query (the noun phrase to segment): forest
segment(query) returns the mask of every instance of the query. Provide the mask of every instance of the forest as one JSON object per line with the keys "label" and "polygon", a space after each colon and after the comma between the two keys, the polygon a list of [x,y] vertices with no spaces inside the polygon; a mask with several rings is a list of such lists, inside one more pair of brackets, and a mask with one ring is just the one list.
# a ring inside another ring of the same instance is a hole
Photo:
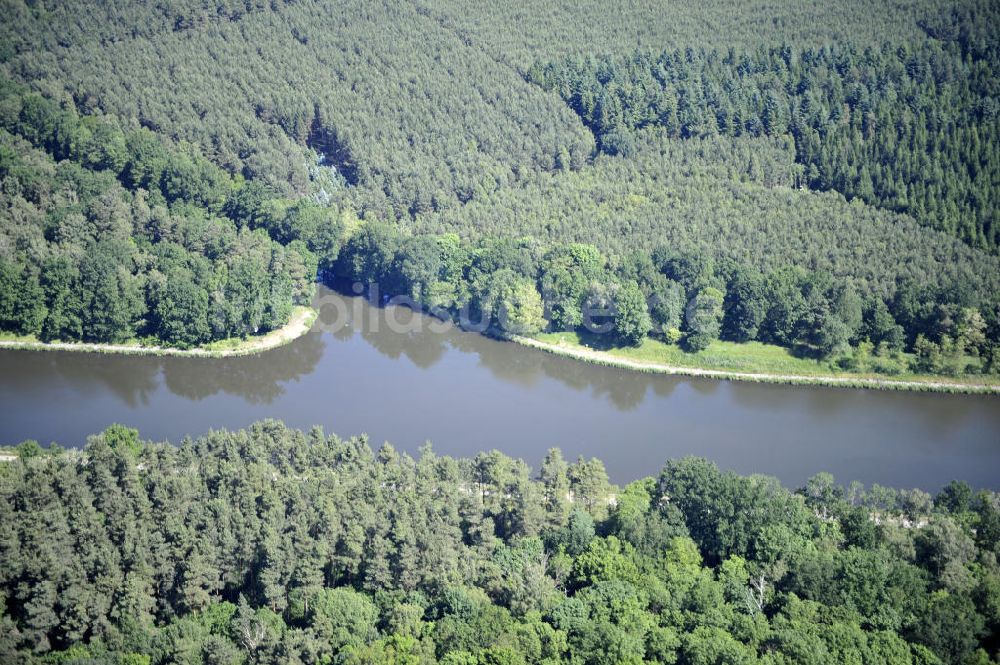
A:
{"label": "forest", "polygon": [[[922,0],[891,9],[853,1],[806,8],[792,2],[752,6],[738,22],[721,0],[674,8],[639,1],[608,18],[594,2],[467,8],[448,1],[314,3],[168,3],[90,8],[71,1],[49,7],[6,0],[1,54],[0,135],[0,330],[44,340],[145,341],[184,348],[281,327],[294,304],[308,304],[314,278],[366,281],[447,317],[469,316],[499,334],[602,328],[614,344],[639,344],[648,334],[695,351],[717,339],[767,342],[828,362],[832,370],[961,374],[1000,372],[1000,260],[997,256],[998,115],[996,5],[977,0],[948,4]],[[587,327],[587,311],[604,313]]]}
{"label": "forest", "polygon": [[[403,294],[394,300],[442,317],[457,319],[467,329],[498,334],[534,334],[544,329],[585,331],[603,336],[607,344],[636,345],[649,335],[699,351],[718,338],[742,342],[757,340],[792,348],[804,356],[824,358],[842,368],[896,374],[906,371],[955,374],[999,371],[995,325],[988,325],[969,291],[925,288],[912,281],[903,281],[889,304],[870,290],[820,271],[806,271],[787,264],[766,273],[734,260],[714,260],[665,245],[611,261],[592,245],[581,243],[547,246],[531,238],[484,240],[472,246],[455,236],[400,235],[392,225],[363,223],[349,238],[332,267],[332,276],[363,284],[377,284],[382,294]],[[912,347],[914,354],[907,360],[901,352]],[[859,362],[858,348],[865,350]]]}
{"label": "forest", "polygon": [[[411,230],[307,198],[287,198],[266,185],[231,176],[206,160],[194,146],[165,144],[145,128],[125,132],[113,118],[84,116],[9,82],[2,90],[5,107],[0,173],[12,204],[4,215],[7,255],[0,255],[0,322],[9,330],[47,340],[124,341],[140,336],[184,347],[281,326],[293,303],[308,303],[315,274],[377,285],[386,293],[406,295],[412,305],[449,317],[467,315],[480,329],[505,334],[581,328],[610,333],[620,344],[637,344],[650,334],[697,351],[719,338],[737,341],[759,340],[792,348],[803,355],[827,358],[841,368],[894,374],[906,371],[955,374],[998,371],[999,276],[986,259],[977,267],[975,252],[951,240],[954,259],[941,266],[911,243],[894,251],[936,278],[930,285],[911,272],[893,274],[873,256],[857,255],[857,247],[878,247],[878,243],[857,243],[828,263],[801,269],[793,246],[779,247],[764,264],[745,254],[712,255],[705,238],[603,254],[593,243],[558,243],[532,237],[462,239],[458,234]],[[733,182],[789,177],[787,154],[779,141],[761,156],[757,139],[718,139],[728,143],[666,143],[662,133],[650,129],[638,171],[654,178],[661,147],[692,146],[674,155],[719,176],[719,154],[744,154],[748,170],[729,174]],[[588,310],[601,312],[606,324],[584,318]],[[859,266],[855,277],[836,274],[847,265]],[[859,232],[884,229],[886,225],[870,224]]]}
{"label": "forest", "polygon": [[113,119],[78,115],[9,82],[0,87],[0,102],[6,112],[0,123],[0,174],[6,206],[0,216],[0,328],[46,340],[115,342],[147,337],[183,348],[227,337],[242,337],[284,325],[294,304],[311,300],[317,261],[311,248],[323,242],[318,236],[287,238],[280,244],[262,230],[250,229],[238,210],[246,186],[210,163],[192,146],[166,146],[149,130],[123,131]]}
{"label": "forest", "polygon": [[914,50],[884,47],[879,51],[826,48],[800,51],[787,46],[751,54],[681,51],[664,52],[654,57],[638,52],[628,59],[572,59],[556,64],[535,64],[527,79],[558,93],[597,135],[601,150],[613,154],[635,152],[632,130],[649,125],[663,127],[669,137],[740,136],[792,136],[798,168],[791,173],[790,186],[837,191],[876,206],[910,214],[916,220],[993,252],[1000,241],[995,184],[1000,178],[1000,108],[997,101],[997,44],[970,43],[957,41],[935,42]]}
{"label": "forest", "polygon": [[[313,298],[317,281],[388,297],[499,338],[564,330],[592,334],[604,346],[638,346],[651,337],[696,353],[722,341],[774,344],[837,372],[1000,376],[1000,10],[996,0],[903,0],[893,3],[702,0],[698,2],[547,0],[472,3],[449,0],[0,1],[0,339],[165,345],[186,349],[276,330]],[[956,480],[936,491],[866,486],[820,472],[794,490],[765,475],[740,476],[701,458],[652,460],[648,477],[615,487],[599,459],[567,460],[553,447],[536,470],[495,450],[460,459],[437,455],[428,443],[418,455],[270,420],[177,442],[152,442],[120,423],[86,439],[44,447],[30,440],[0,454],[0,662],[30,665],[304,664],[591,665],[841,664],[986,665],[1000,661],[1000,495]],[[196,400],[244,377],[235,363],[163,377],[176,393]],[[247,393],[266,402],[272,381]]]}
{"label": "forest", "polygon": [[24,441],[0,467],[0,590],[5,601],[0,626],[0,660],[6,663],[383,663],[514,664],[727,663],[991,663],[1000,645],[1000,496],[953,481],[933,496],[923,491],[837,483],[829,473],[818,473],[793,492],[767,476],[739,476],[698,457],[667,461],[657,475],[615,487],[598,459],[565,460],[557,448],[549,450],[537,471],[494,450],[461,460],[435,454],[428,444],[415,459],[385,443],[375,452],[366,440],[290,429],[277,421],[265,421],[236,432],[219,431],[175,445],[143,441],[136,430],[114,424],[76,450]]}

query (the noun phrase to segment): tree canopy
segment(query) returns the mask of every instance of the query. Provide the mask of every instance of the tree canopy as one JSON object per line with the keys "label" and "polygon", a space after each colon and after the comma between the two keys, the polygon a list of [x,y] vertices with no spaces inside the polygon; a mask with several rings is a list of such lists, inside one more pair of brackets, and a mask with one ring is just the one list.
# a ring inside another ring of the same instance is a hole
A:
{"label": "tree canopy", "polygon": [[0,650],[4,662],[195,663],[703,663],[982,663],[996,657],[1000,593],[998,495],[953,482],[933,498],[923,492],[839,486],[829,474],[818,474],[795,492],[764,476],[741,477],[696,457],[668,461],[658,476],[612,487],[599,460],[568,462],[551,449],[537,476],[522,462],[491,451],[464,460],[438,456],[427,446],[416,459],[385,445],[374,452],[365,440],[290,429],[273,420],[237,432],[217,431],[176,446],[143,442],[135,430],[115,424],[75,451],[25,442],[0,469],[0,589],[4,597]]}
{"label": "tree canopy", "polygon": [[506,317],[492,332],[607,329],[616,344],[639,344],[648,333],[697,351],[718,338],[779,344],[857,371],[1000,372],[1000,261],[997,257],[997,143],[995,2],[922,0],[892,9],[852,0],[834,6],[755,2],[735,13],[724,0],[666,7],[642,0],[612,13],[596,2],[467,7],[453,2],[346,2],[333,11],[320,2],[192,3],[95,9],[73,0],[48,9],[15,0],[5,10],[0,91],[0,234],[0,329],[47,339],[106,341],[146,338],[181,347],[269,330],[285,322],[293,304],[308,302],[314,277],[368,281],[445,316]]}

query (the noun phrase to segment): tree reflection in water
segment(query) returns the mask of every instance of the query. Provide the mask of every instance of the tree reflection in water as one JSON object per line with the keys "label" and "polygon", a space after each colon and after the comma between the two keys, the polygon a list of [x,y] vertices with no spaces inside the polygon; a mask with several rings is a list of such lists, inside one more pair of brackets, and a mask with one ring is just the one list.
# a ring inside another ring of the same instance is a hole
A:
{"label": "tree reflection in water", "polygon": [[[58,375],[63,383],[82,395],[89,395],[102,389],[110,391],[131,407],[149,404],[159,386],[157,378],[160,368],[161,359],[153,356],[131,356],[83,352],[61,351],[51,352],[28,352],[44,355],[50,360],[46,365]],[[37,367],[33,366],[31,374],[37,372]],[[36,376],[35,380],[46,378]]]}
{"label": "tree reflection in water", "polygon": [[429,330],[437,321],[397,307],[372,307],[359,298],[335,296],[315,330],[286,346],[255,356],[224,359],[141,357],[48,352],[0,352],[0,441],[15,442],[29,437],[75,444],[114,421],[140,427],[148,436],[176,441],[218,427],[240,427],[265,417],[278,417],[302,429],[318,423],[341,433],[372,432],[377,441],[389,440],[412,452],[427,439],[453,455],[494,448],[535,461],[549,445],[562,445],[567,455],[604,458],[613,477],[627,481],[649,472],[650,459],[702,454],[743,473],[766,471],[796,484],[821,468],[841,478],[892,485],[934,487],[959,476],[983,486],[994,486],[1000,416],[995,397],[916,394],[761,385],[637,373],[593,365],[451,329],[441,333]]}
{"label": "tree reflection in water", "polygon": [[315,330],[285,345],[257,355],[223,358],[203,358],[175,357],[163,358],[163,373],[165,384],[172,393],[193,400],[200,400],[218,393],[224,393],[241,397],[253,404],[269,404],[284,393],[284,384],[314,371],[322,358],[325,345],[322,334]]}

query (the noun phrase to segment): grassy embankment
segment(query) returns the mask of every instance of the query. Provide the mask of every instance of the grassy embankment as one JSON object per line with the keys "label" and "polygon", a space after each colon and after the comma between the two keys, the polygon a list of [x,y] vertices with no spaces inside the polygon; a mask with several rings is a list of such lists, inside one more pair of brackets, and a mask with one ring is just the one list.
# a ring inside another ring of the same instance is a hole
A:
{"label": "grassy embankment", "polygon": [[864,372],[851,372],[834,369],[828,362],[794,356],[787,348],[757,342],[743,343],[716,341],[703,351],[689,354],[678,346],[647,338],[640,346],[607,348],[591,335],[576,333],[541,333],[530,338],[514,337],[513,341],[559,355],[600,364],[647,372],[698,376],[745,381],[901,390],[1000,394],[1000,376],[971,375],[955,377],[915,374],[909,371],[893,375]]}
{"label": "grassy embankment", "polygon": [[280,328],[261,335],[244,338],[230,338],[187,349],[173,348],[137,340],[116,344],[65,342],[43,342],[32,336],[21,336],[0,331],[0,349],[7,348],[29,350],[57,350],[144,355],[210,357],[228,357],[254,354],[282,346],[305,334],[312,326],[318,314],[312,307],[296,306],[287,324]]}

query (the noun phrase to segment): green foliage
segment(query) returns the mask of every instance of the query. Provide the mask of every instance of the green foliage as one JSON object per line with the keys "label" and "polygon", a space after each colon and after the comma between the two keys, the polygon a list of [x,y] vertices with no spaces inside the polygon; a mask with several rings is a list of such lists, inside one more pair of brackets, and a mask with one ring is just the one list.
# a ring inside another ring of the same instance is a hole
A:
{"label": "green foliage", "polygon": [[615,316],[615,333],[624,344],[637,345],[643,340],[652,328],[652,321],[647,308],[647,303],[637,282],[629,281],[624,284],[617,293]]}
{"label": "green foliage", "polygon": [[[721,336],[742,341],[758,340],[789,347],[796,355],[826,359],[832,367],[897,374],[908,368],[901,352],[907,334],[916,338],[914,370],[955,374],[988,370],[989,357],[965,356],[960,350],[985,348],[1000,329],[983,332],[982,315],[976,308],[962,306],[963,296],[908,291],[893,307],[910,326],[904,331],[883,299],[869,293],[863,300],[853,280],[841,280],[826,272],[809,272],[786,265],[767,274],[732,260],[718,263],[662,245],[651,253],[639,251],[620,264],[603,256],[594,246],[577,243],[552,245],[538,258],[542,248],[534,239],[462,241],[452,234],[437,236],[408,235],[387,224],[366,221],[348,240],[336,263],[338,275],[378,286],[381,295],[405,295],[409,305],[428,309],[442,317],[453,316],[473,330],[531,334],[547,328],[577,330],[598,345],[637,345],[650,333],[672,344],[685,334],[685,348],[696,353]],[[922,333],[938,334],[948,350],[947,360],[925,361],[927,342]],[[963,335],[960,345],[941,331]],[[685,306],[685,287],[691,295]],[[910,314],[916,308],[928,314]]]}
{"label": "green foliage", "polygon": [[43,450],[38,442],[34,440],[25,440],[17,446],[17,454],[20,459],[29,459],[41,455]]}
{"label": "green foliage", "polygon": [[503,269],[491,274],[484,292],[480,295],[479,309],[482,314],[495,320],[497,327],[505,333],[530,334],[539,332],[545,325],[542,300],[533,283],[517,276],[512,270]]}
{"label": "green foliage", "polygon": [[[287,216],[293,218],[288,247],[198,206],[216,206],[201,196],[179,196],[164,200],[160,193],[126,189],[107,172],[85,168],[70,159],[56,164],[52,154],[29,149],[22,140],[0,129],[0,161],[6,192],[14,192],[0,219],[0,235],[6,248],[20,247],[16,253],[0,250],[0,328],[49,340],[80,340],[94,342],[120,342],[149,335],[182,349],[222,338],[250,334],[285,324],[293,304],[310,300],[317,262],[303,235],[319,250],[337,253],[340,239],[332,247],[295,227],[304,206],[293,207]],[[31,107],[61,114],[61,125],[69,132],[86,121],[42,98],[30,97]],[[216,180],[228,178],[202,159],[202,171],[215,173]],[[27,136],[30,126],[13,126]],[[126,182],[128,161],[119,176]],[[44,137],[36,137],[39,146],[48,144]],[[128,160],[143,159],[126,151]],[[230,184],[218,186],[228,192]]]}
{"label": "green foliage", "polygon": [[748,268],[736,270],[727,287],[724,318],[722,324],[723,338],[743,342],[756,339],[767,315],[767,300],[766,283],[763,275],[758,271]]}
{"label": "green foliage", "polygon": [[605,266],[605,259],[596,248],[590,245],[574,244],[566,246],[553,248],[545,256],[542,263],[540,285],[548,306],[548,317],[555,330],[571,330],[583,324],[583,314],[582,309],[586,292],[591,283],[599,279]]}
{"label": "green foliage", "polygon": [[[0,261],[0,328],[47,339],[114,341],[151,336],[180,348],[274,328],[311,295],[314,275],[373,282],[441,315],[508,313],[508,322],[488,321],[494,331],[574,330],[584,324],[615,331],[615,343],[636,344],[647,332],[697,351],[716,339],[771,342],[867,371],[898,373],[908,368],[898,353],[922,335],[942,349],[929,370],[949,374],[995,370],[998,328],[991,325],[1000,272],[995,258],[916,224],[931,226],[989,251],[996,246],[995,36],[988,32],[996,10],[972,0],[953,8],[925,0],[894,12],[852,1],[834,8],[778,3],[734,21],[722,1],[682,10],[637,3],[610,17],[596,2],[578,3],[571,14],[557,3],[524,18],[519,6],[469,8],[437,0],[413,5],[348,3],[332,14],[315,2],[138,7],[111,13],[65,4],[49,12],[17,6],[4,26],[6,79],[0,86],[0,123],[6,131],[0,157],[5,206]],[[709,287],[723,294],[721,323],[716,308],[698,295]],[[864,338],[891,353],[854,355]],[[596,322],[583,321],[587,303],[604,309]],[[760,43],[778,24],[782,45]]]}
{"label": "green foliage", "polygon": [[102,436],[104,440],[112,450],[125,454],[133,458],[137,456],[141,449],[138,430],[119,424],[113,424],[104,430]]}
{"label": "green foliage", "polygon": [[[524,333],[608,325],[608,344],[635,344],[650,334],[700,350],[717,339],[769,342],[862,371],[899,373],[912,349],[915,369],[933,372],[997,371],[1000,366],[998,176],[996,3],[751,2],[736,12],[728,0],[670,4],[641,0],[609,10],[602,1],[467,4],[449,0],[373,3],[261,2],[82,3],[8,3],[0,34],[0,199],[0,329],[47,340],[121,341],[148,336],[180,348],[280,327],[294,303],[308,302],[316,275],[373,283],[441,316],[484,315],[493,331]],[[952,484],[931,502],[920,491],[845,491],[823,474],[793,494],[768,477],[738,477],[695,458],[668,462],[661,474],[616,491],[599,459],[568,463],[551,450],[536,481],[524,463],[493,452],[468,460],[370,450],[365,440],[307,435],[268,421],[241,432],[216,432],[176,448],[140,442],[136,431],[115,424],[77,453],[45,455],[26,442],[0,484],[1,661],[148,663],[331,662],[461,663],[974,662],[997,657],[1000,511],[995,494]]]}
{"label": "green foliage", "polygon": [[612,536],[605,539],[592,540],[586,551],[577,556],[574,564],[572,581],[579,586],[593,585],[602,581],[622,580],[635,584],[639,583],[639,572],[634,560],[634,553],[630,544],[620,542],[616,537]]}
{"label": "green foliage", "polygon": [[712,287],[707,287],[698,291],[688,306],[686,313],[686,323],[690,333],[685,342],[689,350],[696,352],[702,350],[707,347],[711,340],[718,338],[723,315],[723,295],[719,290]]}
{"label": "green foliage", "polygon": [[369,643],[376,634],[375,623],[378,617],[378,610],[375,604],[366,596],[349,589],[324,589],[312,600],[310,612],[307,618],[317,638],[335,653],[349,645],[359,645]]}
{"label": "green foliage", "polygon": [[[641,52],[627,58],[570,58],[558,63],[531,67],[528,79],[559,94],[594,132],[603,151],[612,154],[631,156],[632,130],[649,125],[661,126],[673,137],[792,135],[799,169],[794,172],[793,184],[840,191],[845,196],[913,215],[918,221],[962,238],[968,243],[995,251],[1000,243],[997,219],[998,141],[995,104],[992,99],[1000,55],[995,42],[980,48],[964,46],[956,39],[920,42],[915,48],[845,49],[779,47],[749,53],[675,50],[652,56]],[[952,15],[958,30],[971,18]]]}
{"label": "green foliage", "polygon": [[141,442],[136,431],[114,424],[80,451],[30,456],[5,468],[0,494],[2,568],[0,588],[7,602],[0,648],[5,661],[190,662],[503,663],[738,662],[963,662],[996,652],[989,635],[1000,622],[1000,572],[995,564],[998,496],[954,483],[932,505],[925,494],[838,486],[830,474],[818,474],[794,494],[768,478],[722,473],[707,461],[690,458],[668,462],[659,477],[635,481],[619,492],[609,484],[597,459],[567,465],[553,449],[536,481],[523,463],[494,452],[470,460],[436,456],[428,447],[415,459],[384,446],[376,455],[363,440],[296,431],[267,420],[241,432],[216,431],[178,446]]}

